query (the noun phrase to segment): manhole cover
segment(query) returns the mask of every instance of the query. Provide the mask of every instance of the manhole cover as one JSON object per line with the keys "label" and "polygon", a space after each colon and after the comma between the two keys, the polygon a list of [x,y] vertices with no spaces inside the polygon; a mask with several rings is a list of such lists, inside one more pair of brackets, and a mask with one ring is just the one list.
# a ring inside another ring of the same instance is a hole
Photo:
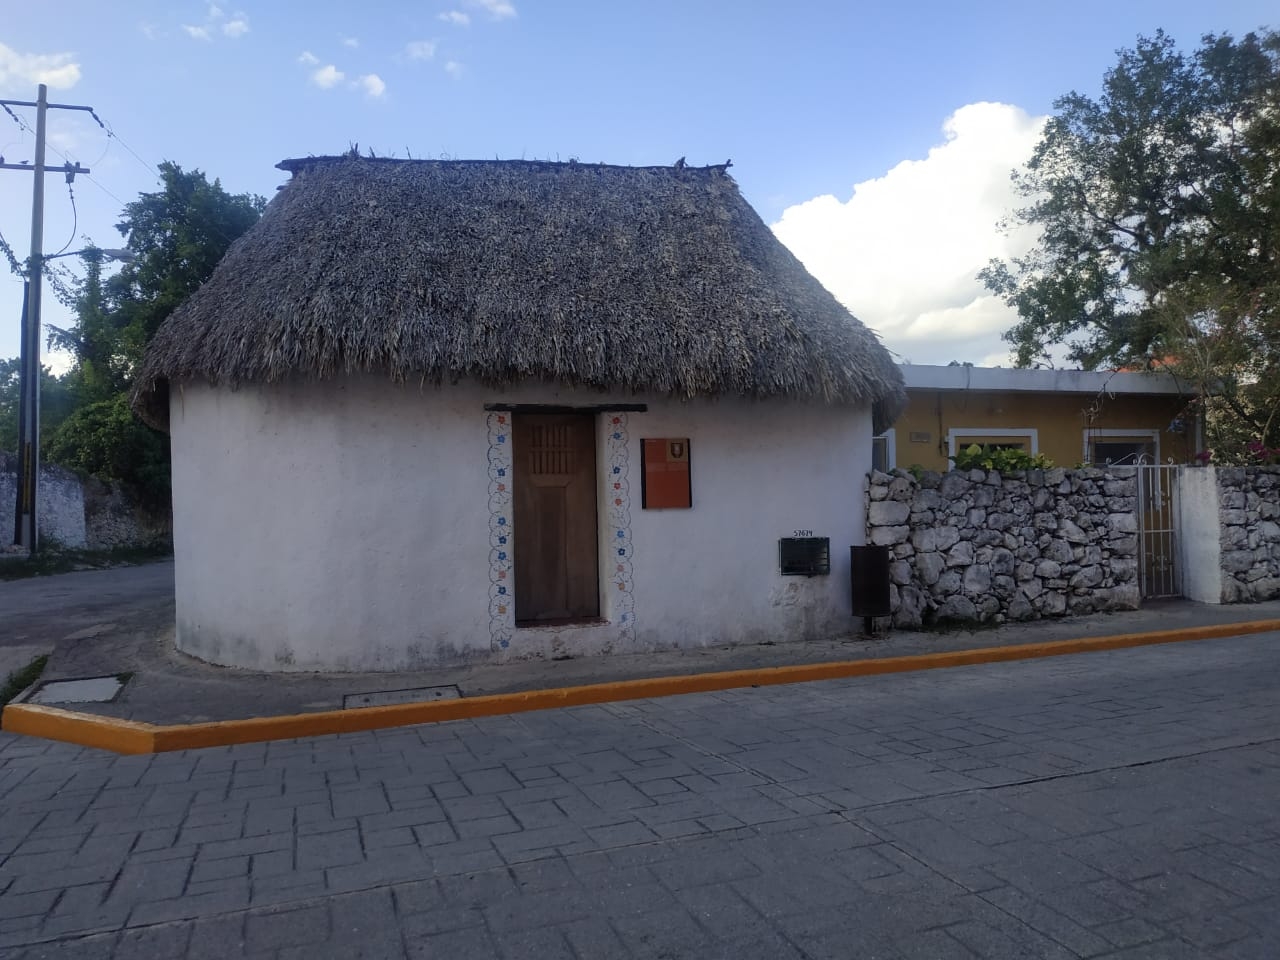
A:
{"label": "manhole cover", "polygon": [[456,685],[433,686],[344,695],[344,709],[374,706],[381,706],[451,699],[459,699],[462,695]]}
{"label": "manhole cover", "polygon": [[113,700],[123,686],[122,680],[115,676],[53,681],[43,684],[30,698],[30,702],[42,703],[107,702]]}

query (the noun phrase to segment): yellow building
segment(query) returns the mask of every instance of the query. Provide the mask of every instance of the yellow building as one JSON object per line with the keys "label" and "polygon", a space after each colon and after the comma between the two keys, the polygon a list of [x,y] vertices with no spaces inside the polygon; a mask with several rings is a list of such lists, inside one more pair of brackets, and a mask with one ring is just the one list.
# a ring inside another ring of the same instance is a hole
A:
{"label": "yellow building", "polygon": [[908,407],[890,429],[875,438],[874,461],[877,469],[917,466],[941,472],[951,468],[950,457],[970,444],[1012,447],[1046,455],[1060,466],[1148,463],[1187,463],[1204,447],[1195,391],[1187,384],[1167,374],[1110,371],[1046,370],[903,364],[902,369],[909,398]]}

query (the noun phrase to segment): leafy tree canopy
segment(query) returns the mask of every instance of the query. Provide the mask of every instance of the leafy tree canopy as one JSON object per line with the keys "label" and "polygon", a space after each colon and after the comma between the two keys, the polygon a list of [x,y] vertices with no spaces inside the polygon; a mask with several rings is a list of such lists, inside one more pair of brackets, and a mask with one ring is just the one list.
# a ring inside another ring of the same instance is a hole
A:
{"label": "leafy tree canopy", "polygon": [[[55,292],[74,312],[74,322],[68,329],[49,328],[49,342],[72,352],[75,365],[62,379],[42,381],[42,427],[46,437],[45,452],[50,460],[105,479],[125,482],[151,506],[163,506],[168,498],[168,440],[144,425],[132,413],[127,402],[135,371],[159,324],[207,279],[231,243],[256,222],[266,204],[262,196],[229,193],[199,170],[185,171],[175,163],[160,164],[160,189],[126,205],[118,227],[133,258],[114,275],[103,278],[103,252],[90,245],[82,256],[84,276],[72,281],[51,275]],[[0,361],[0,447],[11,448],[16,439],[16,361]],[[8,433],[10,386],[15,398],[13,439]],[[60,406],[51,407],[50,398],[60,398]]]}
{"label": "leafy tree canopy", "polygon": [[1280,168],[1280,34],[1206,35],[1192,55],[1179,52],[1172,38],[1160,31],[1119,54],[1096,99],[1074,92],[1059,99],[1027,168],[1013,176],[1026,205],[1011,220],[1041,230],[1039,242],[1027,256],[1009,263],[994,260],[979,276],[1019,314],[1019,323],[1005,335],[1022,367],[1045,358],[1054,345],[1067,345],[1069,359],[1089,369],[1166,367],[1217,398],[1216,442],[1239,451],[1248,436],[1273,444],[1280,440]]}
{"label": "leafy tree canopy", "polygon": [[[13,451],[17,450],[20,398],[20,362],[18,358],[0,359],[0,451]],[[41,371],[41,421],[51,430],[56,429],[75,407],[75,398],[70,384],[65,376],[61,378],[55,377],[45,366]],[[4,508],[5,504],[0,504],[0,511]]]}

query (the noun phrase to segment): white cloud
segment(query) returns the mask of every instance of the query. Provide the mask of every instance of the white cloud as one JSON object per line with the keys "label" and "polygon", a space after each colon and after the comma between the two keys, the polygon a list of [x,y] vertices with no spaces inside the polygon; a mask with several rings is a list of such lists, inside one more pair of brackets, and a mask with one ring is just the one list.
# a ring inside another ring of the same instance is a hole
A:
{"label": "white cloud", "polygon": [[43,83],[55,89],[70,89],[81,79],[80,63],[74,61],[74,53],[40,54],[22,54],[0,42],[0,88],[20,86]]}
{"label": "white cloud", "polygon": [[69,126],[64,123],[48,131],[47,138],[49,145],[66,154],[71,155],[72,161],[76,159],[75,155],[81,151],[84,145],[84,140],[80,131],[73,126]]}
{"label": "white cloud", "polygon": [[421,40],[409,42],[406,46],[405,51],[406,55],[411,59],[418,60],[428,60],[433,58],[436,52],[437,46],[436,41]]}
{"label": "white cloud", "polygon": [[451,60],[444,64],[444,70],[451,76],[456,78],[461,76],[464,70],[463,64],[457,61]]}
{"label": "white cloud", "polygon": [[924,160],[905,160],[879,178],[856,184],[847,202],[827,194],[787,209],[772,229],[818,279],[862,321],[880,333],[889,347],[918,364],[1005,357],[999,335],[1015,323],[1017,316],[975,278],[990,259],[1023,255],[1034,242],[1035,232],[1025,227],[1005,236],[995,224],[1019,203],[1010,183],[1010,171],[1030,158],[1046,118],[1032,117],[1018,107],[997,103],[975,103],[960,108],[944,122],[945,142],[931,149]]}
{"label": "white cloud", "polygon": [[376,74],[367,74],[359,77],[357,83],[365,92],[370,98],[380,98],[385,93],[386,85],[384,81]]}
{"label": "white cloud", "polygon": [[359,48],[359,39],[355,37],[342,36],[340,38],[342,45],[351,48]]}
{"label": "white cloud", "polygon": [[302,64],[313,66],[319,63],[319,58],[309,51],[304,51],[298,56],[297,61]]}
{"label": "white cloud", "polygon": [[513,4],[507,0],[468,0],[469,5],[482,9],[493,19],[498,20],[513,18],[517,17],[517,12]]}
{"label": "white cloud", "polygon": [[236,39],[250,32],[249,18],[243,11],[237,11],[230,20],[223,9],[216,4],[210,4],[207,9],[206,19],[202,25],[182,24],[182,28],[191,38],[204,41],[212,41],[219,34],[231,39]]}
{"label": "white cloud", "polygon": [[345,75],[331,63],[314,71],[311,76],[312,83],[323,89],[332,88],[344,79]]}
{"label": "white cloud", "polygon": [[438,20],[458,26],[467,26],[470,22],[470,17],[467,13],[456,10],[453,10],[438,14]]}

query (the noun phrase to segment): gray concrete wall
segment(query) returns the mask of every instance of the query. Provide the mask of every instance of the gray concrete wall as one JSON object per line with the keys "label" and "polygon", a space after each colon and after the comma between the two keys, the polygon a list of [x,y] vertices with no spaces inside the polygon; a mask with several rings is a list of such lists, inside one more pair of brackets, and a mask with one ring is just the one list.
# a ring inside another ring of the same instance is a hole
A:
{"label": "gray concrete wall", "polygon": [[1222,602],[1221,537],[1217,467],[1208,466],[1179,471],[1179,513],[1177,519],[1177,533],[1179,540],[1179,557],[1184,597],[1199,602],[1217,604]]}

